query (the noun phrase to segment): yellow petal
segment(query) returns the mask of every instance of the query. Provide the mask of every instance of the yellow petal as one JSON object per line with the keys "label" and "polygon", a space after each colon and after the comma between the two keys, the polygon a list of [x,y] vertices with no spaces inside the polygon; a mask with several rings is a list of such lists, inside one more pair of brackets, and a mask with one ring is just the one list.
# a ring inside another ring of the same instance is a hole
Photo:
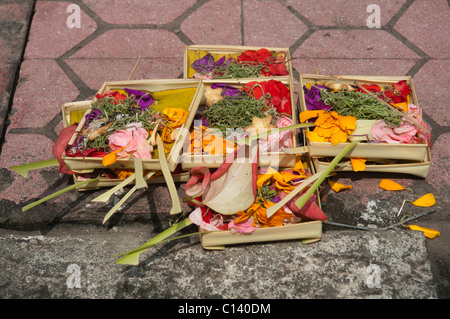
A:
{"label": "yellow petal", "polygon": [[130,146],[131,143],[127,145],[110,153],[106,155],[102,158],[102,162],[103,166],[108,166],[114,164],[117,160],[117,156],[116,154]]}
{"label": "yellow petal", "polygon": [[392,105],[398,108],[403,110],[404,112],[408,112],[408,103],[406,102],[401,102],[399,103],[392,103]]}
{"label": "yellow petal", "polygon": [[413,202],[412,203],[413,205],[418,206],[424,207],[428,207],[432,206],[436,204],[436,201],[434,196],[432,193],[428,193],[419,198]]}
{"label": "yellow petal", "polygon": [[301,175],[293,174],[292,172],[286,171],[281,171],[280,173],[285,181],[288,182],[292,182],[290,181],[302,178],[306,178],[306,175]]}
{"label": "yellow petal", "polygon": [[384,179],[380,181],[379,187],[380,187],[386,190],[393,191],[404,190],[405,188],[401,185],[397,183],[392,180],[388,179]]}
{"label": "yellow petal", "polygon": [[366,167],[366,165],[365,163],[367,159],[363,158],[351,158],[351,162],[352,166],[354,172],[363,171],[365,171]]}
{"label": "yellow petal", "polygon": [[312,142],[328,142],[328,139],[325,138],[318,135],[317,132],[311,131],[307,131],[306,134],[307,138]]}
{"label": "yellow petal", "polygon": [[356,128],[356,117],[352,116],[348,115],[350,116],[341,116],[339,120],[340,125],[341,129],[351,135]]}
{"label": "yellow petal", "polygon": [[326,128],[317,126],[314,130],[315,134],[316,132],[318,136],[328,138],[332,137],[334,132],[334,127]]}
{"label": "yellow petal", "polygon": [[299,117],[300,121],[300,123],[302,123],[310,119],[318,117],[319,115],[325,113],[323,112],[327,112],[324,110],[311,110],[309,111],[305,111],[300,113]]}
{"label": "yellow petal", "polygon": [[330,139],[330,141],[332,145],[336,145],[340,143],[344,143],[347,142],[347,133],[343,131],[338,127],[336,126],[334,129]]}
{"label": "yellow petal", "polygon": [[270,180],[272,176],[272,174],[259,174],[257,177],[257,187],[260,188]]}
{"label": "yellow petal", "polygon": [[330,186],[335,192],[339,192],[345,190],[351,190],[352,188],[352,186],[350,185],[346,185],[333,181],[330,179],[328,179],[328,182]]}
{"label": "yellow petal", "polygon": [[406,226],[412,230],[425,232],[424,233],[424,235],[428,238],[432,239],[436,237],[436,236],[440,236],[440,232],[436,230],[423,227],[416,225],[408,225],[410,226]]}

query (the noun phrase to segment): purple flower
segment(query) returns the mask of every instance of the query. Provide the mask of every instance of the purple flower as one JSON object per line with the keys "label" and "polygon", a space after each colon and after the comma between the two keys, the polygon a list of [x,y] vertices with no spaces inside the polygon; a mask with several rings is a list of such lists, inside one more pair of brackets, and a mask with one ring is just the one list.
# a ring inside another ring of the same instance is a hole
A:
{"label": "purple flower", "polygon": [[146,110],[153,104],[154,100],[150,93],[145,92],[126,88],[124,88],[128,95],[129,96],[133,95],[136,103],[139,105],[140,109],[145,110]]}
{"label": "purple flower", "polygon": [[87,128],[92,121],[99,119],[102,117],[102,112],[97,109],[92,109],[90,113],[88,113],[85,117],[85,123],[84,128]]}
{"label": "purple flower", "polygon": [[303,88],[305,95],[305,100],[306,106],[308,110],[330,110],[330,106],[325,104],[321,99],[320,89],[328,89],[324,86],[320,85],[314,85],[308,90],[305,85]]}
{"label": "purple flower", "polygon": [[213,71],[214,69],[214,58],[211,54],[207,54],[202,58],[195,61],[191,64],[191,67],[198,72],[203,73],[209,73]]}
{"label": "purple flower", "polygon": [[211,88],[214,89],[218,88],[222,88],[222,96],[232,97],[235,96],[240,96],[242,95],[242,91],[239,89],[229,85],[225,84],[217,83],[213,83],[212,85],[211,83]]}
{"label": "purple flower", "polygon": [[231,58],[225,61],[225,56],[224,56],[217,61],[216,62],[214,58],[211,54],[207,54],[202,58],[195,61],[191,64],[191,67],[196,71],[203,74],[207,74],[213,72],[216,68],[225,67],[233,60]]}

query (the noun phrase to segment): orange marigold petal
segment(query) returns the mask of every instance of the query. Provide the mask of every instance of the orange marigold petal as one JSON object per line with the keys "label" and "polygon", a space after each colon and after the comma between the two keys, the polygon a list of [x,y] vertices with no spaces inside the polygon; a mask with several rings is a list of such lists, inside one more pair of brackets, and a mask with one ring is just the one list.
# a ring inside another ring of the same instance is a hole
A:
{"label": "orange marigold petal", "polygon": [[347,142],[347,133],[343,131],[338,127],[335,127],[331,136],[330,141],[332,145],[336,145],[340,143],[344,143]]}
{"label": "orange marigold petal", "polygon": [[305,111],[300,113],[299,117],[300,121],[300,123],[303,123],[308,120],[311,119],[318,117],[321,114],[327,111],[323,110],[308,110],[310,111]]}
{"label": "orange marigold petal", "polygon": [[433,194],[431,193],[429,193],[422,196],[413,202],[412,203],[413,205],[423,207],[428,207],[432,206],[436,204],[436,200]]}
{"label": "orange marigold petal", "polygon": [[436,237],[436,236],[440,236],[440,232],[436,230],[419,226],[417,225],[410,225],[406,227],[410,228],[412,230],[418,231],[422,231],[426,237],[432,239]]}
{"label": "orange marigold petal", "polygon": [[328,142],[328,139],[327,139],[323,137],[318,135],[317,132],[313,131],[307,131],[306,134],[307,138],[312,142]]}
{"label": "orange marigold petal", "polygon": [[389,191],[395,191],[407,189],[403,187],[403,186],[396,182],[392,180],[388,179],[382,179],[380,182],[379,187]]}
{"label": "orange marigold petal", "polygon": [[348,115],[350,116],[341,116],[339,120],[339,123],[340,127],[343,131],[347,131],[347,133],[351,134],[356,128],[356,117],[352,116]]}
{"label": "orange marigold petal", "polygon": [[361,171],[365,171],[366,167],[366,164],[365,164],[367,160],[366,158],[351,158],[351,162],[354,173],[355,172]]}
{"label": "orange marigold petal", "polygon": [[352,189],[352,185],[345,185],[337,182],[330,179],[328,179],[328,182],[330,186],[335,192],[339,192],[345,190],[350,190]]}
{"label": "orange marigold petal", "polygon": [[266,184],[271,181],[272,175],[273,174],[259,174],[257,177],[257,187],[260,188],[265,184]]}

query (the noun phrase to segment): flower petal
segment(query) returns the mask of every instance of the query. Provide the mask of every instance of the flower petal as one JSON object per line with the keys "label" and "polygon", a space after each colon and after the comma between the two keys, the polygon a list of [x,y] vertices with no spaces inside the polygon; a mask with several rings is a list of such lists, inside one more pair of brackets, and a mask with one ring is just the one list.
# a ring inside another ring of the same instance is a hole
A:
{"label": "flower petal", "polygon": [[307,111],[301,112],[299,116],[300,122],[301,123],[302,123],[310,119],[315,118],[316,118],[321,114],[327,112],[324,110],[310,110],[312,111]]}
{"label": "flower petal", "polygon": [[392,180],[388,179],[382,179],[380,182],[379,187],[389,191],[395,191],[407,189],[403,187],[403,186],[396,182]]}
{"label": "flower petal", "polygon": [[328,179],[328,182],[330,186],[335,192],[339,192],[345,190],[350,190],[352,189],[352,185],[345,185],[337,182],[330,179]]}
{"label": "flower petal", "polygon": [[355,172],[361,171],[365,171],[366,167],[366,164],[365,164],[367,160],[366,158],[351,158],[351,162],[354,173]]}
{"label": "flower petal", "polygon": [[432,206],[436,204],[436,201],[434,195],[431,193],[429,193],[422,196],[413,202],[411,202],[413,205],[423,207],[428,207]]}
{"label": "flower petal", "polygon": [[436,236],[440,236],[440,232],[436,230],[419,226],[417,225],[408,225],[407,227],[411,229],[412,230],[418,231],[422,231],[426,237],[432,239],[436,237]]}

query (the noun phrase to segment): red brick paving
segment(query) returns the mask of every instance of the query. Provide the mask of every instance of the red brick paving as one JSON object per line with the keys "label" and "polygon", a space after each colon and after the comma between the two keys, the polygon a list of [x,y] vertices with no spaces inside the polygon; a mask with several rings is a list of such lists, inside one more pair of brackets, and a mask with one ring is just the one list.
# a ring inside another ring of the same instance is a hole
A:
{"label": "red brick paving", "polygon": [[[1,155],[1,166],[6,167],[45,158],[51,144],[48,138],[53,139],[62,126],[56,122],[62,103],[92,96],[103,81],[126,79],[138,58],[142,58],[140,66],[132,78],[161,78],[180,77],[182,73],[182,60],[185,44],[278,46],[291,48],[295,74],[320,72],[326,74],[412,75],[416,87],[420,105],[425,110],[426,118],[433,127],[433,163],[428,178],[424,180],[404,175],[395,177],[418,188],[435,191],[441,207],[448,205],[449,199],[445,190],[448,186],[448,118],[447,114],[449,73],[448,68],[449,49],[448,35],[450,18],[448,4],[445,0],[421,1],[376,1],[381,10],[381,29],[370,29],[366,27],[367,6],[374,1],[300,1],[207,0],[196,3],[192,1],[158,1],[132,6],[133,1],[72,1],[81,6],[81,28],[69,29],[66,24],[68,1],[36,1],[35,11],[19,79],[13,102]],[[18,203],[38,197],[41,189],[51,187],[50,182],[36,172],[33,178],[39,183],[32,191],[26,181],[14,175],[14,184],[0,192],[0,199],[8,199]],[[365,194],[366,201],[381,192],[375,191],[379,178],[360,179],[358,175],[346,180],[355,184],[355,194]],[[166,210],[167,193],[164,188],[158,187],[156,209]],[[22,13],[15,4],[7,7],[0,6],[2,16]],[[147,202],[144,197],[136,202]]]}
{"label": "red brick paving", "polygon": [[[139,58],[133,58],[125,59],[121,58],[115,59],[91,58],[87,59],[83,58],[70,59],[63,60],[82,80],[90,89],[97,90],[105,81],[115,81],[128,79]],[[139,61],[139,66],[132,75],[132,80],[151,78],[155,79],[172,78],[177,78],[181,76],[183,71],[183,57],[163,58],[155,57],[157,58],[144,58]],[[95,69],[97,72],[90,72]]]}
{"label": "red brick paving", "polygon": [[376,4],[380,7],[381,17],[381,25],[384,26],[390,21],[406,1],[377,0],[377,1],[370,0],[348,1],[323,0],[319,1],[313,0],[304,0],[300,1],[292,0],[286,0],[286,5],[290,6],[315,25],[320,26],[337,26],[342,28],[355,27],[366,27],[366,21],[372,12],[367,12],[368,5]]}
{"label": "red brick paving", "polygon": [[69,28],[67,22],[72,11],[67,12],[68,2],[57,2],[37,1],[35,9],[36,10],[31,27],[30,34],[25,53],[25,59],[58,58],[95,31],[97,27],[96,24],[85,12],[81,11],[80,22],[80,28]]}
{"label": "red brick paving", "polygon": [[131,0],[85,0],[84,3],[104,21],[111,24],[134,25],[160,25],[170,23],[193,5],[195,4],[195,0],[175,0],[169,1],[165,0],[139,1],[138,2]]}
{"label": "red brick paving", "polygon": [[450,27],[450,21],[448,13],[448,2],[444,0],[433,0],[431,1],[422,0],[414,2],[402,16],[394,28],[428,55],[433,58],[440,59],[446,59],[450,58],[450,42],[446,39],[442,36],[447,34]]}
{"label": "red brick paving", "polygon": [[185,45],[182,42],[174,33],[164,30],[138,29],[113,29],[102,34],[84,47],[79,50],[70,57],[75,58],[136,58],[163,57],[167,58],[172,57],[183,57],[184,50]]}
{"label": "red brick paving", "polygon": [[448,106],[448,101],[450,101],[450,93],[448,89],[448,75],[450,72],[450,65],[449,60],[444,59],[434,60],[434,59],[427,62],[417,73],[414,77],[414,81],[417,83],[416,88],[420,105],[426,114],[432,118],[437,123],[442,126],[448,126],[449,121]]}
{"label": "red brick paving", "polygon": [[34,127],[35,128],[44,126],[61,112],[61,107],[63,103],[76,99],[79,93],[76,87],[68,77],[53,59],[28,59],[23,62],[20,75],[21,79],[17,87],[14,99],[14,105],[12,113],[9,119],[10,121],[9,129],[18,128]]}
{"label": "red brick paving", "polygon": [[197,44],[222,45],[239,45],[242,43],[241,26],[241,1],[237,0],[222,1],[220,0],[212,0],[204,4],[186,18],[181,24],[180,30],[194,43]]}
{"label": "red brick paving", "polygon": [[243,25],[244,31],[244,42],[246,45],[263,47],[291,47],[297,40],[300,35],[307,31],[307,27],[288,10],[283,4],[278,1],[245,1],[243,5],[244,15],[243,17],[244,21]]}

